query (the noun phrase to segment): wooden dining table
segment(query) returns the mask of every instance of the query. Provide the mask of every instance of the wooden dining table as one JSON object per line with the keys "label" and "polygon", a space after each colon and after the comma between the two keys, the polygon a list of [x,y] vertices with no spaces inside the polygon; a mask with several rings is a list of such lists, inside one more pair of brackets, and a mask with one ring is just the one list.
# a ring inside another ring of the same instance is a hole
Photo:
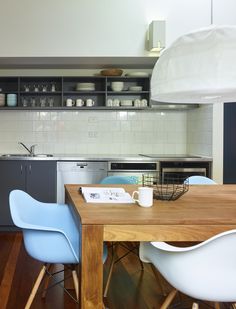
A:
{"label": "wooden dining table", "polygon": [[[80,273],[80,301],[79,308],[88,309],[99,309],[103,307],[103,242],[110,241],[114,242],[119,241],[202,241],[216,234],[231,229],[236,229],[236,185],[190,185],[188,191],[178,199],[174,201],[168,201],[154,200],[153,206],[148,208],[141,207],[136,204],[116,204],[86,203],[79,190],[80,185],[76,184],[69,185],[65,185],[66,197],[66,201],[72,208],[74,215],[78,221],[78,226],[81,231],[79,275]],[[137,189],[137,185],[118,185],[130,193]],[[101,188],[108,185],[95,185]]]}

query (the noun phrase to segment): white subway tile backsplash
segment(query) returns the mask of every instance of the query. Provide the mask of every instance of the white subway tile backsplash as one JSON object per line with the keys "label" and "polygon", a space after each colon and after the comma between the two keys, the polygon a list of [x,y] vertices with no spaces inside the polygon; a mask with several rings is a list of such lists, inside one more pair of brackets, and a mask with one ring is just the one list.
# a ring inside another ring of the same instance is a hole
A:
{"label": "white subway tile backsplash", "polygon": [[[38,152],[65,154],[102,154],[106,153],[111,154],[163,153],[185,153],[187,148],[187,143],[191,144],[188,150],[195,149],[197,145],[201,145],[205,152],[209,150],[211,138],[211,132],[209,124],[211,121],[210,109],[206,109],[206,115],[203,122],[201,122],[202,115],[192,113],[172,111],[116,111],[5,111],[1,111],[0,116],[0,152],[25,152],[18,144],[18,140],[29,144],[38,143],[36,150]],[[204,140],[205,146],[202,146],[203,140],[195,130],[205,130]],[[189,132],[186,134],[187,124]]]}

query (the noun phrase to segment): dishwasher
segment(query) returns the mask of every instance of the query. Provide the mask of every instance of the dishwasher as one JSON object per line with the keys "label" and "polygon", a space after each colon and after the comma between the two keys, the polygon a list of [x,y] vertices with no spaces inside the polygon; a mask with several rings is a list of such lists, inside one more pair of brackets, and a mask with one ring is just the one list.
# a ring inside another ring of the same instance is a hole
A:
{"label": "dishwasher", "polygon": [[107,162],[78,162],[61,161],[57,163],[57,203],[65,203],[65,193],[64,184],[97,184],[101,182],[101,180],[107,176]]}

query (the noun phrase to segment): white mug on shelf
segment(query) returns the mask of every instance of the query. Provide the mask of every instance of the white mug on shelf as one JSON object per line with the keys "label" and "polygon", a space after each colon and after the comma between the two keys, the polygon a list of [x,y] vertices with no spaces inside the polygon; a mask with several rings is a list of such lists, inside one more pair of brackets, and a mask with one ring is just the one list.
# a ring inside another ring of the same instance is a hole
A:
{"label": "white mug on shelf", "polygon": [[147,107],[148,105],[148,101],[146,99],[142,99],[141,102],[141,107]]}
{"label": "white mug on shelf", "polygon": [[120,100],[118,99],[114,99],[112,105],[112,106],[116,106],[114,107],[120,106]]}
{"label": "white mug on shelf", "polygon": [[113,100],[111,99],[107,99],[106,104],[106,106],[110,106],[109,107],[113,105]]}
{"label": "white mug on shelf", "polygon": [[75,105],[75,102],[71,99],[68,98],[66,101],[66,105],[67,107],[71,107]]}
{"label": "white mug on shelf", "polygon": [[141,107],[141,100],[139,99],[135,99],[134,102],[134,106],[137,107]]}
{"label": "white mug on shelf", "polygon": [[81,107],[84,106],[84,101],[81,99],[76,99],[76,105],[77,107]]}
{"label": "white mug on shelf", "polygon": [[[138,203],[141,207],[151,207],[153,204],[153,188],[149,187],[139,187],[138,190],[133,192],[132,195],[133,200]],[[135,195],[139,196],[137,197],[139,198],[135,199]]]}
{"label": "white mug on shelf", "polygon": [[94,106],[95,102],[91,99],[87,99],[86,102],[86,106],[90,107],[93,106]]}

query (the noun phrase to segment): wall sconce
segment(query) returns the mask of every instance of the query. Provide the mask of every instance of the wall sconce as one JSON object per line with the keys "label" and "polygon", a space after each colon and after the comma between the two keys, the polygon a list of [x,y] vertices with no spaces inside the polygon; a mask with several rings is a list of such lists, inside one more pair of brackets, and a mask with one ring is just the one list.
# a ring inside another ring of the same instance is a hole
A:
{"label": "wall sconce", "polygon": [[155,21],[152,21],[150,25],[149,24],[148,35],[148,47],[149,51],[156,52],[160,52],[165,46],[165,21],[163,20],[159,20]]}

